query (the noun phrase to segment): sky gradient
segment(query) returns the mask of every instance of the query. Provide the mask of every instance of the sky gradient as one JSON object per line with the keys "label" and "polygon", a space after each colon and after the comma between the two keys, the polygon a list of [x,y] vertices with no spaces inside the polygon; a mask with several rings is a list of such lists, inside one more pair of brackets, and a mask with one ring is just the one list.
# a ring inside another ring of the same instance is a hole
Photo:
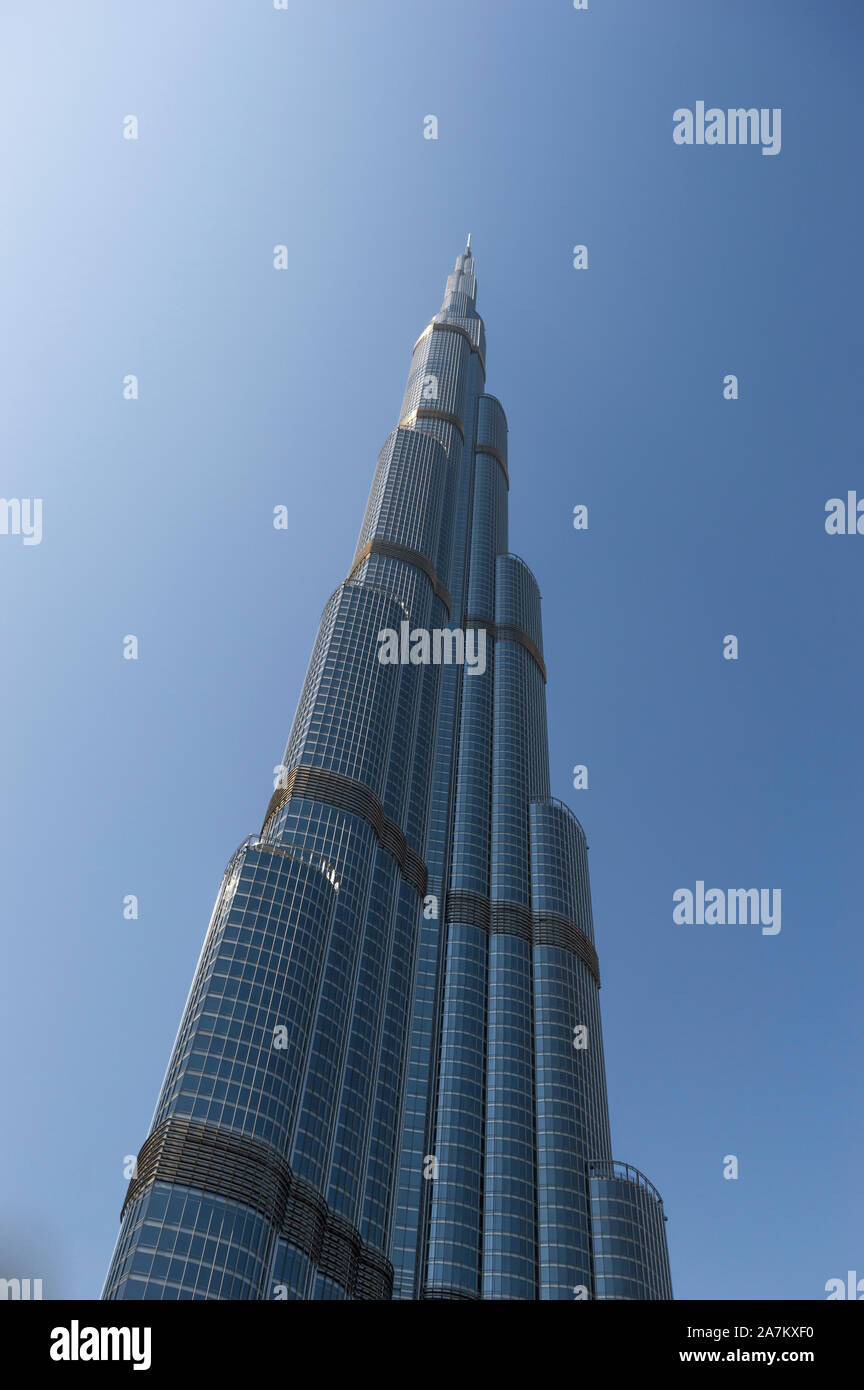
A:
{"label": "sky gradient", "polygon": [[[645,1171],[664,1196],[676,1298],[824,1299],[826,1280],[864,1269],[861,1181],[862,576],[864,536],[827,536],[825,502],[864,486],[860,441],[862,335],[860,87],[864,10],[854,1],[591,0],[586,13],[564,0],[292,0],[284,13],[265,0],[151,0],[145,5],[6,2],[0,22],[0,172],[4,205],[0,318],[0,493],[43,500],[42,544],[0,534],[3,815],[1,1277],[43,1277],[45,1297],[98,1298],[119,1225],[124,1159],[143,1143],[226,860],[263,819],[325,600],[349,569],[379,449],[395,424],[415,338],[439,307],[446,277],[470,230],[488,342],[487,389],[501,400],[510,422],[510,546],[536,573],[542,593],[553,794],[571,804],[588,832],[614,1154]],[[782,108],[782,150],[675,145],[672,112],[701,100],[718,107]],[[696,885],[781,889],[783,927],[674,925],[672,893]],[[571,788],[573,765],[589,766],[589,790]],[[123,660],[124,635],[139,637],[140,660]],[[123,920],[124,895],[139,896],[139,920]],[[589,506],[588,531],[572,529],[575,504]],[[123,400],[126,374],[139,376],[139,400]],[[726,374],[739,376],[739,400],[723,400]],[[288,246],[290,269],[273,270],[275,245]],[[572,268],[575,244],[588,245],[588,270]],[[721,654],[728,633],[741,642],[737,663]],[[127,114],[140,120],[138,141],[122,139]],[[285,503],[289,529],[273,529],[273,507]],[[738,1181],[722,1178],[728,1154],[739,1157]],[[426,115],[438,116],[438,140],[423,139]]]}

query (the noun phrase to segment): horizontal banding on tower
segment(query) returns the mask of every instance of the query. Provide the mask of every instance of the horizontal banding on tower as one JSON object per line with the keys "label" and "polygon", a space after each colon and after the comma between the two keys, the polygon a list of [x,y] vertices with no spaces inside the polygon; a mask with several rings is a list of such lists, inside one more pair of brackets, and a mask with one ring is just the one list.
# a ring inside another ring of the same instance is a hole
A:
{"label": "horizontal banding on tower", "polygon": [[439,420],[457,429],[464,442],[465,431],[463,422],[454,414],[433,408],[417,407],[412,410],[398,422],[400,428],[408,428],[419,419],[430,419]]}
{"label": "horizontal banding on tower", "polygon": [[346,580],[350,580],[370,555],[377,555],[402,561],[421,570],[429,580],[435,594],[443,604],[449,618],[453,601],[448,589],[438,577],[435,567],[429,559],[420,552],[413,550],[398,543],[379,539],[373,539],[357,552]]}
{"label": "horizontal banding on tower", "polygon": [[394,1270],[382,1253],[366,1247],[358,1232],[346,1219],[331,1211],[323,1197],[307,1183],[295,1178],[285,1158],[266,1143],[183,1116],[166,1118],[147,1139],[138,1156],[136,1176],[130,1182],[121,1215],[156,1182],[192,1188],[248,1206],[268,1219],[284,1238],[315,1260],[320,1272],[335,1280],[359,1299],[391,1300]]}
{"label": "horizontal banding on tower", "polygon": [[584,963],[600,987],[599,961],[595,948],[587,935],[574,920],[560,913],[545,910],[532,912],[527,906],[512,901],[490,898],[472,891],[452,890],[447,895],[445,921],[475,926],[492,934],[505,934],[517,936],[536,945],[553,946],[571,951]]}
{"label": "horizontal banding on tower", "polygon": [[362,783],[329,770],[298,765],[284,775],[284,785],[276,789],[268,805],[262,828],[262,836],[273,815],[293,796],[325,803],[359,816],[371,827],[383,849],[395,859],[402,875],[422,897],[426,892],[428,875],[425,862],[407,843],[404,832],[385,812],[381,801],[373,791]]}
{"label": "horizontal banding on tower", "polygon": [[493,641],[513,641],[522,646],[531,656],[537,665],[545,683],[548,679],[544,660],[541,651],[531,637],[522,629],[511,625],[499,624],[488,618],[476,615],[469,615],[466,621],[466,627],[484,628]]}
{"label": "horizontal banding on tower", "polygon": [[412,355],[420,344],[431,334],[436,331],[442,331],[454,333],[463,337],[468,343],[472,352],[477,354],[485,377],[485,363],[482,351],[473,341],[470,334],[460,325],[443,321],[432,321],[427,326],[416,341],[412,350]]}

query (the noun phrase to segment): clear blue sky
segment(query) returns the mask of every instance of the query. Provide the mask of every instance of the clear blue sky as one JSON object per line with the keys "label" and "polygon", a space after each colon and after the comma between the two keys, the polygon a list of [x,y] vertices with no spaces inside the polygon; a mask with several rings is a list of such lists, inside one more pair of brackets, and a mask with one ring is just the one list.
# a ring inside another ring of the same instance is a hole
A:
{"label": "clear blue sky", "polygon": [[[262,0],[151,0],[145,5],[6,0],[0,25],[2,495],[44,499],[43,543],[2,535],[3,1150],[0,1183],[0,1275],[44,1277],[46,1297],[99,1295],[118,1226],[125,1159],[143,1142],[222,872],[235,846],[261,824],[324,602],[348,570],[379,448],[395,422],[415,338],[439,305],[446,275],[470,230],[489,341],[487,383],[510,418],[511,546],[535,570],[543,593],[553,793],[571,803],[589,833],[614,1152],[647,1172],[666,1198],[674,1285],[678,1298],[823,1298],[826,1279],[864,1268],[861,1183],[862,537],[827,537],[824,502],[855,488],[863,497],[860,80],[864,11],[856,1],[593,0],[582,14],[567,0],[291,0],[287,13]],[[782,109],[782,152],[674,145],[672,112],[697,103]],[[783,928],[675,926],[671,894],[702,879],[710,886],[781,888]],[[589,791],[570,788],[573,764],[589,765]],[[273,271],[274,244],[288,245],[292,270]],[[573,532],[574,504],[589,505],[589,531]],[[139,636],[140,660],[122,660],[123,635]],[[740,637],[738,663],[721,658],[726,633]],[[739,375],[740,400],[722,400],[725,374]],[[589,245],[589,270],[572,269],[574,244]],[[139,375],[140,400],[122,399],[125,374]],[[740,1158],[740,1180],[723,1181],[725,1154]],[[123,896],[139,896],[140,919],[123,920]],[[127,114],[140,118],[138,142],[121,138]],[[278,503],[289,505],[288,531],[271,526]],[[423,139],[425,115],[438,116],[439,140]]]}

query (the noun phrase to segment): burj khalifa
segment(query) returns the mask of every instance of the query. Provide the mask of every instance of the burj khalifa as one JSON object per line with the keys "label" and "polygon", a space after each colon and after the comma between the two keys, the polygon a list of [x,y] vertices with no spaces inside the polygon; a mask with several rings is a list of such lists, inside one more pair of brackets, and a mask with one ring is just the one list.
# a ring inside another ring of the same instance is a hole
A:
{"label": "burj khalifa", "polygon": [[486,345],[469,240],[446,283],[443,304],[418,337],[397,423],[380,453],[355,553],[326,607],[261,829],[238,846],[225,871],[151,1126],[126,1193],[121,1228],[103,1294],[105,1299],[298,1300],[655,1300],[672,1298],[663,1200],[640,1170],[612,1158],[599,1004],[600,982],[584,830],[570,809],[550,794],[540,593],[532,571],[508,546],[509,435],[502,405],[485,390]]}

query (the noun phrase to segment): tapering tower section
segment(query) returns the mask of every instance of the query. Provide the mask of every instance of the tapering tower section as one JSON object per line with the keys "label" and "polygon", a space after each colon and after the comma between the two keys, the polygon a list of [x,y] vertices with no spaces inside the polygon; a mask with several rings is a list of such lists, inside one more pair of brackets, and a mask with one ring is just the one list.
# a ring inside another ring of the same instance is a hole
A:
{"label": "tapering tower section", "polygon": [[397,425],[382,448],[353,561],[326,607],[262,829],[241,844],[226,870],[151,1127],[129,1186],[105,1299],[542,1299],[671,1297],[662,1202],[642,1174],[611,1159],[585,836],[573,813],[550,795],[540,594],[528,566],[509,552],[507,423],[499,402],[485,391],[485,341],[469,239],[446,283],[443,305],[417,340]]}

